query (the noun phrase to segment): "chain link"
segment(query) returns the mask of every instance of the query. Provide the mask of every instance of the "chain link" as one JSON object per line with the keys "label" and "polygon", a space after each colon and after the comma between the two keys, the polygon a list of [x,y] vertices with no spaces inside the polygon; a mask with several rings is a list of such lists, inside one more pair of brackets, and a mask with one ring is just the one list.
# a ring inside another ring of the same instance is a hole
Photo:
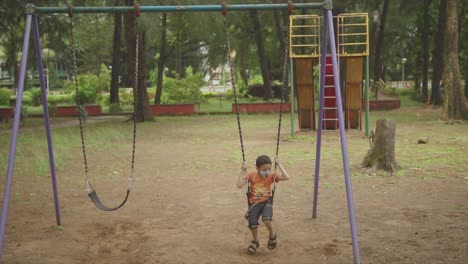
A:
{"label": "chain link", "polygon": [[138,98],[139,92],[138,94],[139,68],[139,30],[138,21],[139,20],[135,21],[136,29],[136,36],[135,59],[135,86],[134,88],[135,92],[135,96],[133,104],[134,109],[133,118],[133,132],[132,155],[131,168],[128,187],[128,190],[130,190],[134,179],[135,169],[134,170],[135,164],[136,141],[137,128],[136,130],[137,118],[137,102],[136,98]]}
{"label": "chain link", "polygon": [[86,177],[86,185],[88,193],[90,193],[90,188],[91,188],[89,176],[89,172],[87,159],[85,142],[84,135],[83,121],[82,112],[83,106],[81,105],[81,101],[78,84],[78,72],[77,68],[76,49],[74,38],[74,24],[73,19],[70,15],[70,19],[71,27],[70,25],[71,35],[71,46],[73,66],[73,73],[74,83],[76,95],[76,102],[77,108],[79,115],[79,123],[81,143],[84,162],[85,171]]}
{"label": "chain link", "polygon": [[[283,56],[283,72],[282,79],[283,83],[281,87],[281,100],[280,105],[279,118],[277,136],[276,147],[275,158],[278,156],[279,152],[280,137],[281,133],[282,120],[283,106],[284,102],[285,92],[289,84],[287,76],[288,74],[288,69],[289,47],[289,27],[287,27],[287,31],[285,35],[284,36],[284,42],[285,44]],[[275,161],[275,172],[276,170],[276,166],[277,166]],[[292,97],[291,100],[293,100]]]}
{"label": "chain link", "polygon": [[245,152],[244,148],[242,132],[240,118],[238,103],[237,92],[233,64],[231,56],[231,46],[229,28],[228,22],[226,16],[224,16],[224,28],[226,36],[227,48],[227,54],[228,62],[230,70],[231,77],[231,81],[233,88],[235,106],[235,110],[236,114],[241,147],[242,157],[243,162],[245,162],[246,161],[245,156]]}

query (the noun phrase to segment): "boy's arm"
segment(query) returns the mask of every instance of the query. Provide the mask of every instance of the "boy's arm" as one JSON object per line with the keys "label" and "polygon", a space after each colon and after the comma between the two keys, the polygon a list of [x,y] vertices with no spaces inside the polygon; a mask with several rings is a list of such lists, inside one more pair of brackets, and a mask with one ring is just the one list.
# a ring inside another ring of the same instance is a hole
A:
{"label": "boy's arm", "polygon": [[248,181],[247,165],[246,165],[245,162],[242,163],[241,172],[237,181],[237,186],[238,188],[242,188]]}
{"label": "boy's arm", "polygon": [[280,169],[281,173],[277,177],[278,180],[285,181],[290,179],[289,175],[280,161],[279,157],[276,157],[275,160],[277,167]]}

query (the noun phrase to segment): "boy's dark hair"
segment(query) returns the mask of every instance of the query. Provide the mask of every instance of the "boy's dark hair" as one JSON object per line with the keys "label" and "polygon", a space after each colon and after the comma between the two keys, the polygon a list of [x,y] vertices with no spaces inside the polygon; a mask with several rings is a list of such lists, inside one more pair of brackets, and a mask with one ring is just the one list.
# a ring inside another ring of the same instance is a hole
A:
{"label": "boy's dark hair", "polygon": [[259,167],[266,164],[272,164],[272,162],[270,158],[266,155],[261,155],[257,157],[256,162],[256,166]]}

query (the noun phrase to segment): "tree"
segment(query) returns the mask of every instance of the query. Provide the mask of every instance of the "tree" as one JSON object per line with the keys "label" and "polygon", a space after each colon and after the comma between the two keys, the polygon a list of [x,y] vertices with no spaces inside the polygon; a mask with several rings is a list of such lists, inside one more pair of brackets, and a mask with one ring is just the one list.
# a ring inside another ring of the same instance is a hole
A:
{"label": "tree", "polygon": [[19,64],[18,59],[18,54],[20,53],[22,44],[24,29],[25,14],[22,6],[10,2],[14,1],[0,1],[0,32],[3,32],[0,36],[0,46],[3,47],[5,59],[5,68],[9,71],[11,79],[16,83],[16,78],[18,74]]}
{"label": "tree", "polygon": [[441,96],[440,87],[440,83],[442,79],[442,73],[444,61],[443,57],[443,53],[446,33],[445,31],[446,27],[446,14],[447,0],[440,0],[438,21],[438,25],[437,32],[435,35],[434,47],[432,59],[433,60],[432,67],[433,67],[432,82],[431,103],[434,105],[439,105],[442,103]]}
{"label": "tree", "polygon": [[[121,52],[120,54],[121,44],[121,34],[122,20],[121,13],[114,13],[114,27],[113,44],[112,67],[111,79],[110,96],[110,104],[111,110],[120,110],[119,99],[119,88],[120,58]],[[118,0],[114,0],[114,5],[118,6],[120,1]]]}
{"label": "tree", "polygon": [[154,101],[155,104],[160,104],[161,97],[162,93],[164,72],[165,64],[167,57],[166,53],[167,39],[167,13],[163,13],[162,16],[161,42],[160,53],[157,65],[157,76],[156,91]]}
{"label": "tree", "polygon": [[[139,85],[133,89],[135,104],[135,117],[137,122],[153,121],[154,119],[151,109],[149,106],[149,100],[146,87],[146,67],[145,52],[146,46],[145,39],[146,37],[145,32],[136,25],[137,24],[135,13],[130,12],[125,15],[125,35],[128,57],[131,66],[134,66],[136,61],[136,38],[138,37],[139,41],[138,54],[139,52],[138,61],[138,76],[136,76]],[[133,78],[133,83],[135,83],[135,67],[130,67],[131,78]],[[127,0],[127,6],[134,6],[134,0]]]}
{"label": "tree", "polygon": [[[384,44],[385,28],[386,20],[388,12],[389,0],[384,0],[382,15],[380,21],[380,25],[376,43],[375,48],[375,58],[374,56],[375,61],[374,66],[374,83],[375,85],[378,81],[378,80],[382,78],[382,55],[381,55],[383,50]],[[378,90],[376,90],[376,93],[378,97]],[[373,85],[378,89],[377,88],[378,86]]]}
{"label": "tree", "polygon": [[261,29],[262,29],[258,15],[258,12],[255,10],[251,10],[250,13],[253,24],[253,30],[255,37],[257,48],[257,52],[260,63],[260,65],[263,81],[264,91],[263,100],[267,100],[271,99],[272,95],[272,83],[268,57],[266,56],[264,44],[263,39],[263,35]]}
{"label": "tree", "polygon": [[446,35],[444,43],[444,48],[443,52],[444,58],[443,81],[445,89],[443,108],[443,120],[451,120],[468,119],[467,106],[466,108],[464,91],[461,86],[460,76],[458,47],[459,43],[458,38],[458,25],[457,2],[456,0],[447,0],[446,8],[447,12],[447,18],[445,28]]}
{"label": "tree", "polygon": [[423,27],[422,41],[423,47],[423,61],[422,76],[423,74],[422,92],[421,101],[426,102],[428,98],[428,80],[429,58],[429,24],[430,20],[429,9],[431,0],[424,0],[424,4]]}
{"label": "tree", "polygon": [[369,150],[362,163],[363,167],[376,167],[377,169],[381,169],[392,172],[396,171],[399,167],[395,159],[395,142],[396,124],[393,120],[387,119],[382,119],[377,121],[375,136],[372,137],[373,141],[371,145],[371,149]]}

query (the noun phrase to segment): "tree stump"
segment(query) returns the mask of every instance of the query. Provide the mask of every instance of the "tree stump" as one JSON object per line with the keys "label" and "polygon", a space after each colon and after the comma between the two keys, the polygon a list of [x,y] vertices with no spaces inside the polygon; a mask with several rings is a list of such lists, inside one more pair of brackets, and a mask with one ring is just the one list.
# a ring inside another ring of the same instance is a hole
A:
{"label": "tree stump", "polygon": [[371,147],[363,161],[362,165],[365,167],[377,167],[377,169],[381,169],[386,171],[393,172],[398,169],[398,165],[395,159],[395,139],[396,123],[389,119],[382,119],[377,121],[374,140]]}

